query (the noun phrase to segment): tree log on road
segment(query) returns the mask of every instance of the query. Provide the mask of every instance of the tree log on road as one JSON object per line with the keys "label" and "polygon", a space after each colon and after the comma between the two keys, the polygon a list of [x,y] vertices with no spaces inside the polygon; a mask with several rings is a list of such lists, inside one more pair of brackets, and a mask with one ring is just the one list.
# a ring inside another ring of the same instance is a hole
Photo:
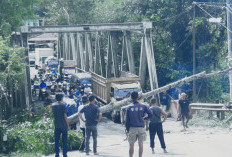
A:
{"label": "tree log on road", "polygon": [[[177,81],[164,86],[146,93],[142,93],[139,95],[143,98],[147,98],[163,92],[168,90],[177,86],[181,86],[182,85],[198,79],[211,77],[219,75],[226,74],[230,71],[232,70],[232,68],[222,71],[216,72],[215,72],[207,74],[206,73],[205,71],[192,76],[186,77]],[[130,98],[126,98],[125,100],[119,101],[115,103],[110,103],[101,107],[100,108],[100,109],[102,113],[106,113],[114,110],[115,109],[128,105],[131,103],[131,99]],[[79,115],[75,114],[69,117],[68,118],[69,123],[71,124],[75,123],[79,121],[78,116]]]}

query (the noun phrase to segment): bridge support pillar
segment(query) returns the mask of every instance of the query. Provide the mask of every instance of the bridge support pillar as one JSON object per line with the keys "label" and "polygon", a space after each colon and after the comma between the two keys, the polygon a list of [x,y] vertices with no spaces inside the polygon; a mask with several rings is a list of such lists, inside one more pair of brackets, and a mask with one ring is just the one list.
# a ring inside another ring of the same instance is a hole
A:
{"label": "bridge support pillar", "polygon": [[25,93],[26,105],[29,110],[30,105],[32,101],[31,83],[30,74],[30,68],[29,59],[28,44],[28,34],[26,33],[22,33],[21,35],[22,47],[26,48],[25,49],[25,57],[26,55],[25,63],[26,61],[25,75],[26,79],[25,80]]}
{"label": "bridge support pillar", "polygon": [[[151,90],[157,89],[158,87],[158,82],[156,68],[155,60],[154,55],[152,39],[151,30],[146,30],[145,37],[145,48],[147,61],[148,65],[149,75]],[[159,96],[157,93],[156,98],[159,105],[160,103]]]}
{"label": "bridge support pillar", "polygon": [[93,71],[93,60],[92,47],[90,38],[91,38],[90,34],[88,33],[86,33],[85,36],[85,70],[88,71]]}
{"label": "bridge support pillar", "polygon": [[139,74],[141,81],[140,80],[141,86],[141,88],[144,89],[146,80],[147,66],[146,50],[145,45],[145,37],[143,36],[141,40],[141,48],[140,61]]}

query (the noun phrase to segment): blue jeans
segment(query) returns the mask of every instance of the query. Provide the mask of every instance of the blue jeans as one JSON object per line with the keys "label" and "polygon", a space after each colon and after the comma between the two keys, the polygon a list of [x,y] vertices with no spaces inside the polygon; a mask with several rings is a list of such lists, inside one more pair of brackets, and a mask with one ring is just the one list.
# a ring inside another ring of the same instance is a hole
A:
{"label": "blue jeans", "polygon": [[92,132],[93,142],[93,149],[94,153],[97,153],[97,126],[86,126],[86,153],[89,153],[89,142],[91,134]]}
{"label": "blue jeans", "polygon": [[67,140],[68,134],[67,129],[55,128],[55,133],[54,131],[55,137],[55,153],[56,153],[55,157],[59,157],[59,143],[60,135],[62,134],[63,150],[63,157],[67,157],[68,145]]}
{"label": "blue jeans", "polygon": [[150,123],[149,125],[150,141],[150,147],[153,148],[154,148],[155,144],[154,142],[156,133],[157,133],[160,143],[162,148],[165,149],[166,147],[164,139],[163,132],[162,123]]}

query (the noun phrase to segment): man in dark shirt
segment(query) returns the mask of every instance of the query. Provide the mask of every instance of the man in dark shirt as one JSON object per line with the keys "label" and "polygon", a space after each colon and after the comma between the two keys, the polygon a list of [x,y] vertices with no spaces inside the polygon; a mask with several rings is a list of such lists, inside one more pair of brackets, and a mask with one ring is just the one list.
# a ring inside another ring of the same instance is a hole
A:
{"label": "man in dark shirt", "polygon": [[166,91],[160,94],[160,98],[161,104],[163,106],[161,106],[164,111],[166,111],[168,105],[169,105],[171,98],[169,94],[168,95]]}
{"label": "man in dark shirt", "polygon": [[[133,100],[133,105],[129,106],[127,109],[126,119],[125,126],[126,124],[126,129],[128,136],[128,141],[130,145],[129,152],[129,156],[132,157],[133,157],[134,151],[134,144],[137,140],[138,138],[139,146],[139,157],[142,157],[143,151],[143,143],[146,139],[146,131],[144,127],[145,126],[145,122],[144,121],[149,119],[152,115],[152,114],[149,108],[146,106],[142,104],[141,104],[137,101],[138,99],[138,92],[132,92],[131,96],[132,102]],[[145,114],[149,115],[145,117]]]}
{"label": "man in dark shirt", "polygon": [[183,126],[184,128],[188,128],[188,123],[190,118],[189,101],[187,99],[187,95],[185,93],[181,93],[179,102],[181,110],[181,115]]}
{"label": "man in dark shirt", "polygon": [[52,106],[53,114],[54,118],[55,132],[54,131],[55,137],[55,153],[56,153],[55,157],[59,157],[59,142],[60,136],[62,133],[63,151],[63,157],[67,157],[67,152],[68,148],[67,139],[68,131],[70,128],[67,120],[66,107],[65,103],[63,101],[63,94],[57,94],[56,97],[57,102],[53,103]]}
{"label": "man in dark shirt", "polygon": [[[150,138],[150,147],[152,148],[152,152],[153,154],[155,153],[154,149],[155,145],[154,141],[156,133],[157,133],[162,149],[163,147],[164,153],[167,153],[166,148],[166,147],[163,134],[163,128],[162,124],[167,118],[167,113],[156,104],[156,99],[151,99],[151,105],[152,105],[150,109],[152,112],[152,117],[150,119],[149,128],[148,126],[148,122],[147,120],[146,126],[146,130],[150,129],[149,130]],[[164,117],[164,118],[161,122],[161,113]]]}
{"label": "man in dark shirt", "polygon": [[[91,133],[92,133],[93,141],[93,145],[94,155],[98,155],[97,150],[97,125],[100,120],[101,120],[102,116],[102,115],[98,106],[95,105],[96,102],[95,97],[96,96],[91,95],[89,98],[89,100],[90,104],[83,107],[80,111],[78,115],[80,116],[81,120],[85,122],[86,128],[86,155],[89,155],[89,142]],[[85,120],[82,116],[82,114],[83,112],[85,116]]]}

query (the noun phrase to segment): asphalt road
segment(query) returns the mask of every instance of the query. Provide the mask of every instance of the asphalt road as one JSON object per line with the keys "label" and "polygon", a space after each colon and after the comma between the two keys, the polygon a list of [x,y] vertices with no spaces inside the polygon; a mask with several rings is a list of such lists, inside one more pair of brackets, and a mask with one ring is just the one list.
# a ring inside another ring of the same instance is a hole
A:
{"label": "asphalt road", "polygon": [[[144,144],[144,150],[143,157],[150,157],[154,156],[159,157],[213,157],[232,157],[232,133],[229,129],[213,128],[197,127],[191,126],[186,130],[183,129],[180,122],[177,122],[171,119],[168,119],[163,126],[165,133],[164,137],[166,142],[168,154],[164,154],[159,142],[156,137],[155,144],[156,142],[155,154],[152,154],[149,145],[149,134],[147,140]],[[104,118],[99,125],[98,132],[99,132],[98,143],[98,147],[99,157],[128,157],[128,142],[124,141],[125,137],[124,130],[125,128],[119,124],[115,124],[109,120]],[[77,151],[68,152],[68,157],[82,157],[86,156],[85,153],[81,153]],[[134,156],[137,157],[138,155],[138,146],[139,145],[135,144],[135,152]],[[55,155],[51,155],[48,157],[52,157]],[[94,156],[92,153],[90,156]]]}

